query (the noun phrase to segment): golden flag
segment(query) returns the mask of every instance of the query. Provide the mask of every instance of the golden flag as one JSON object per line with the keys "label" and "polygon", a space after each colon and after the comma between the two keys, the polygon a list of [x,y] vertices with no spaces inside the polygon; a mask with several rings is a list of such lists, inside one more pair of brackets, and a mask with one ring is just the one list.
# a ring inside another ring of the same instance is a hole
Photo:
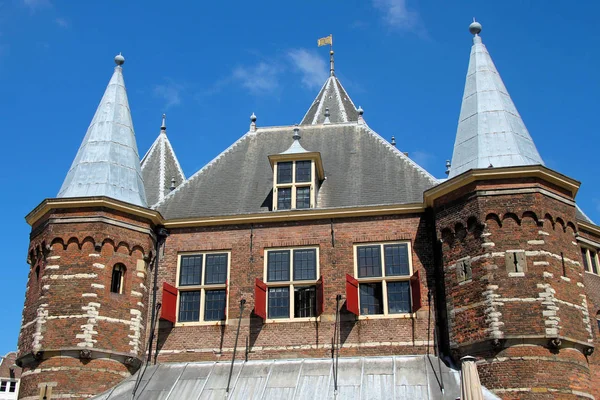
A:
{"label": "golden flag", "polygon": [[330,34],[329,36],[322,38],[318,39],[318,46],[320,47],[328,44],[331,45],[332,45],[332,35]]}

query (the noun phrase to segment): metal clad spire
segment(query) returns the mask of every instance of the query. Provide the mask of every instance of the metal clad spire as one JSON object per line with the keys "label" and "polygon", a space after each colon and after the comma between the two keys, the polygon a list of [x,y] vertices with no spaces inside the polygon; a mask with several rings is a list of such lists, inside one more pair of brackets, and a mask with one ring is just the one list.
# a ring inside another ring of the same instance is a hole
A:
{"label": "metal clad spire", "polygon": [[458,126],[449,176],[451,178],[474,168],[502,167],[511,166],[544,164],[531,137],[506,88],[488,52],[479,35],[482,29],[481,24],[475,21],[469,25],[470,32],[474,35]]}
{"label": "metal clad spire", "polygon": [[145,191],[140,168],[140,163],[122,70],[125,58],[120,54],[115,57],[116,67],[75,158],[69,170],[57,197],[61,198],[70,197],[106,196],[141,206],[147,207]]}

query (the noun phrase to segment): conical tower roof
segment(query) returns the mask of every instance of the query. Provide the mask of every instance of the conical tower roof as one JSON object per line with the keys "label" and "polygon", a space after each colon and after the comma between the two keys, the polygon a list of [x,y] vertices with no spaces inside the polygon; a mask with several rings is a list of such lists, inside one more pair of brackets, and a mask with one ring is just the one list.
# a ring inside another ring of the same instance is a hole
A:
{"label": "conical tower roof", "polygon": [[359,115],[358,111],[356,107],[339,80],[335,75],[333,64],[333,51],[330,52],[331,62],[331,66],[330,75],[323,86],[299,125],[308,125],[323,124],[326,118],[325,113],[328,109],[328,119],[327,123],[337,123],[354,122],[358,121]]}
{"label": "conical tower roof", "polygon": [[145,188],[148,204],[152,206],[163,200],[167,194],[173,190],[185,181],[185,175],[181,168],[172,146],[167,136],[165,118],[164,114],[160,133],[144,157],[141,162],[141,170]]}
{"label": "conical tower roof", "polygon": [[480,37],[481,25],[474,21],[469,28],[474,35],[466,81],[449,176],[451,178],[471,169],[480,168],[516,166],[544,164],[532,139],[505,86],[487,50]]}
{"label": "conical tower roof", "polygon": [[106,196],[137,205],[147,207],[147,202],[140,167],[140,163],[125,85],[122,71],[123,57],[119,54],[115,59],[117,65],[75,158],[69,170],[57,197],[73,197]]}

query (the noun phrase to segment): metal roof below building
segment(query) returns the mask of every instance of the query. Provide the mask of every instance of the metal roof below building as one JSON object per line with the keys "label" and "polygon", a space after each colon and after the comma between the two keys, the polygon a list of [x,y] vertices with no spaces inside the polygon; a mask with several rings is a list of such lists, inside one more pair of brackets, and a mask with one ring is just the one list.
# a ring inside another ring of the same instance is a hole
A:
{"label": "metal roof below building", "polygon": [[[433,356],[391,356],[387,357],[367,357],[339,358],[338,391],[334,394],[333,359],[260,360],[234,363],[229,396],[226,391],[231,362],[168,363],[148,367],[143,375],[135,395],[135,399],[154,400],[195,399],[305,399],[309,400],[322,399],[457,399],[460,395],[460,379],[459,372],[441,363]],[[137,376],[136,374],[103,394],[96,396],[94,400],[131,400]],[[500,399],[492,393],[484,389],[484,399]],[[441,381],[445,387],[442,392]]]}

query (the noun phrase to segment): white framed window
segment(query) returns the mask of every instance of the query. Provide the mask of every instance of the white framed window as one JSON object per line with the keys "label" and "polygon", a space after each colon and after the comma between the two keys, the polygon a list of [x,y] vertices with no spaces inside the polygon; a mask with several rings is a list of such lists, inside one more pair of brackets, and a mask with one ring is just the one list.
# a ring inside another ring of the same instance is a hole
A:
{"label": "white framed window", "polygon": [[595,249],[587,247],[581,247],[582,258],[583,260],[583,264],[585,271],[598,275],[599,273],[599,268],[600,262],[599,258],[598,253]]}
{"label": "white framed window", "polygon": [[354,276],[358,284],[358,302],[360,318],[370,318],[378,316],[400,316],[412,313],[411,278],[413,274],[411,251],[411,242],[388,242],[384,243],[354,244]]}
{"label": "white framed window", "polygon": [[315,164],[313,160],[294,160],[290,161],[279,161],[274,164],[274,185],[273,208],[275,210],[306,209],[315,207]]}
{"label": "white framed window", "polygon": [[199,252],[179,254],[177,272],[177,323],[182,325],[205,324],[225,323],[227,316],[228,297],[227,292],[230,267],[230,251],[215,251],[213,252]]}
{"label": "white framed window", "polygon": [[322,297],[319,293],[322,288],[320,279],[319,262],[319,247],[299,247],[295,248],[277,248],[265,250],[264,281],[266,288],[266,321],[316,320],[322,306]]}

